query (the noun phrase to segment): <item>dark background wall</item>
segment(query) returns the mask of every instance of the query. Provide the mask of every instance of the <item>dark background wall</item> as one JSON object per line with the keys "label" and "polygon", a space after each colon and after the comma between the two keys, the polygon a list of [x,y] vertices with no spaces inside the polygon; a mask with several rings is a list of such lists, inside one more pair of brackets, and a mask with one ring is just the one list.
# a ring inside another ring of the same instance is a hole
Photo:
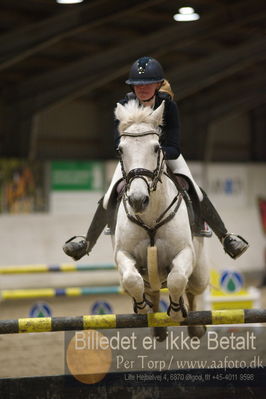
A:
{"label": "dark background wall", "polygon": [[[183,1],[146,0],[86,1],[80,4],[69,6],[56,4],[55,0],[1,0],[0,5],[0,157],[29,157],[33,159],[106,159],[114,157],[112,133],[113,107],[128,89],[124,83],[130,66],[134,60],[143,55],[154,56],[163,64],[167,78],[171,81],[180,110],[182,125],[182,146],[185,158],[194,160],[266,162],[265,131],[266,99],[265,80],[266,39],[265,35],[266,5],[265,0],[215,0],[190,0],[189,4]],[[173,14],[183,5],[191,5],[202,16],[198,22],[178,23],[173,20]]]}

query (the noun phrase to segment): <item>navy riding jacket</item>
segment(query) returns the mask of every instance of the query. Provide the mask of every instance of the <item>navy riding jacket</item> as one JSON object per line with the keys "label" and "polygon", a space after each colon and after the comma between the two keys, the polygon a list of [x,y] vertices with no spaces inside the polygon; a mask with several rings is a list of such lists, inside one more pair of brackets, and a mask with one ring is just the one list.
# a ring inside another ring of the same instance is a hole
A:
{"label": "navy riding jacket", "polygon": [[[159,91],[156,95],[155,100],[155,104],[154,109],[159,107],[163,100],[165,100],[165,106],[164,110],[163,119],[162,133],[160,137],[160,143],[165,153],[165,158],[170,160],[178,158],[181,152],[180,147],[180,127],[179,112],[176,104],[167,93]],[[118,129],[119,121],[115,120],[114,132],[115,144],[115,148],[117,148],[119,144],[120,139]],[[135,94],[133,92],[126,94],[125,98],[119,101],[122,105],[126,104],[130,99],[136,98]]]}

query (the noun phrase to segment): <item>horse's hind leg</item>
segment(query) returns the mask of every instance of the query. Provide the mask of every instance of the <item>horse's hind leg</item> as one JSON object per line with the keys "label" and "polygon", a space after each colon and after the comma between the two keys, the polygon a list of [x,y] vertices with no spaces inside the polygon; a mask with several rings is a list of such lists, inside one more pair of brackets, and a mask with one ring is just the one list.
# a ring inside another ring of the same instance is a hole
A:
{"label": "horse's hind leg", "polygon": [[[199,338],[200,338],[205,335],[206,330],[206,326],[204,325],[200,325],[198,326],[188,326],[188,333],[191,338],[195,336]],[[193,311],[197,310],[197,297],[193,294],[189,292],[187,292],[187,296],[189,304],[189,310]]]}
{"label": "horse's hind leg", "polygon": [[[160,292],[158,291],[147,291],[147,294],[153,305],[153,312],[159,312],[160,304]],[[153,334],[157,341],[162,342],[166,339],[167,335],[167,328],[165,327],[154,327],[153,332]]]}
{"label": "horse's hind leg", "polygon": [[125,251],[119,250],[116,256],[116,261],[121,278],[123,289],[134,299],[134,309],[135,313],[141,314],[145,314],[151,311],[151,304],[145,299],[144,290],[144,282],[142,277],[138,271],[135,266],[136,262],[134,258],[129,254]]}
{"label": "horse's hind leg", "polygon": [[[189,303],[189,307],[192,312],[198,310],[198,296],[204,292],[208,285],[209,281],[209,276],[208,271],[205,264],[197,264],[189,280],[187,288],[187,296]],[[200,338],[204,335],[206,331],[206,327],[204,325],[198,326],[188,326],[188,332],[191,337],[196,336]]]}

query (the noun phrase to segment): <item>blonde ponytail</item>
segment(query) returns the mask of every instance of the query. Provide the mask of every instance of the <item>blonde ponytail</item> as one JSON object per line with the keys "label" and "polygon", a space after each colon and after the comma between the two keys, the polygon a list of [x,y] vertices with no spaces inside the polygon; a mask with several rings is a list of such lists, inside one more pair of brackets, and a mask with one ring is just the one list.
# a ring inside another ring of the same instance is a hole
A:
{"label": "blonde ponytail", "polygon": [[174,93],[171,88],[171,86],[168,80],[164,79],[164,81],[163,81],[161,86],[159,90],[160,91],[168,93],[171,97],[173,100],[174,96]]}

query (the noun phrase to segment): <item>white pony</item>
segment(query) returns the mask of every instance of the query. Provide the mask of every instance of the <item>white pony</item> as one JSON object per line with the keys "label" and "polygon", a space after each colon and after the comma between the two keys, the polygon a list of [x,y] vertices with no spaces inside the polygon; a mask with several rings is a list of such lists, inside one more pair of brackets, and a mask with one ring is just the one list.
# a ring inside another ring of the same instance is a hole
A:
{"label": "white pony", "polygon": [[[118,148],[123,176],[126,184],[122,200],[118,208],[116,228],[113,240],[115,260],[121,277],[121,282],[124,289],[134,300],[134,312],[139,313],[157,312],[159,308],[160,287],[168,287],[170,302],[168,313],[173,320],[180,321],[185,318],[188,310],[196,310],[196,296],[202,293],[208,285],[209,275],[204,250],[204,237],[192,237],[186,205],[174,182],[167,174],[162,150],[159,143],[160,133],[164,108],[164,102],[155,111],[149,107],[140,107],[136,100],[132,100],[123,106],[118,103],[114,114],[119,121],[120,144]],[[201,327],[193,327],[189,329],[190,335],[203,336],[205,329]],[[150,264],[155,264],[157,260],[157,270],[150,269]],[[189,304],[184,304],[183,296],[185,292]],[[147,250],[149,246],[148,255],[153,261],[147,261]]]}

